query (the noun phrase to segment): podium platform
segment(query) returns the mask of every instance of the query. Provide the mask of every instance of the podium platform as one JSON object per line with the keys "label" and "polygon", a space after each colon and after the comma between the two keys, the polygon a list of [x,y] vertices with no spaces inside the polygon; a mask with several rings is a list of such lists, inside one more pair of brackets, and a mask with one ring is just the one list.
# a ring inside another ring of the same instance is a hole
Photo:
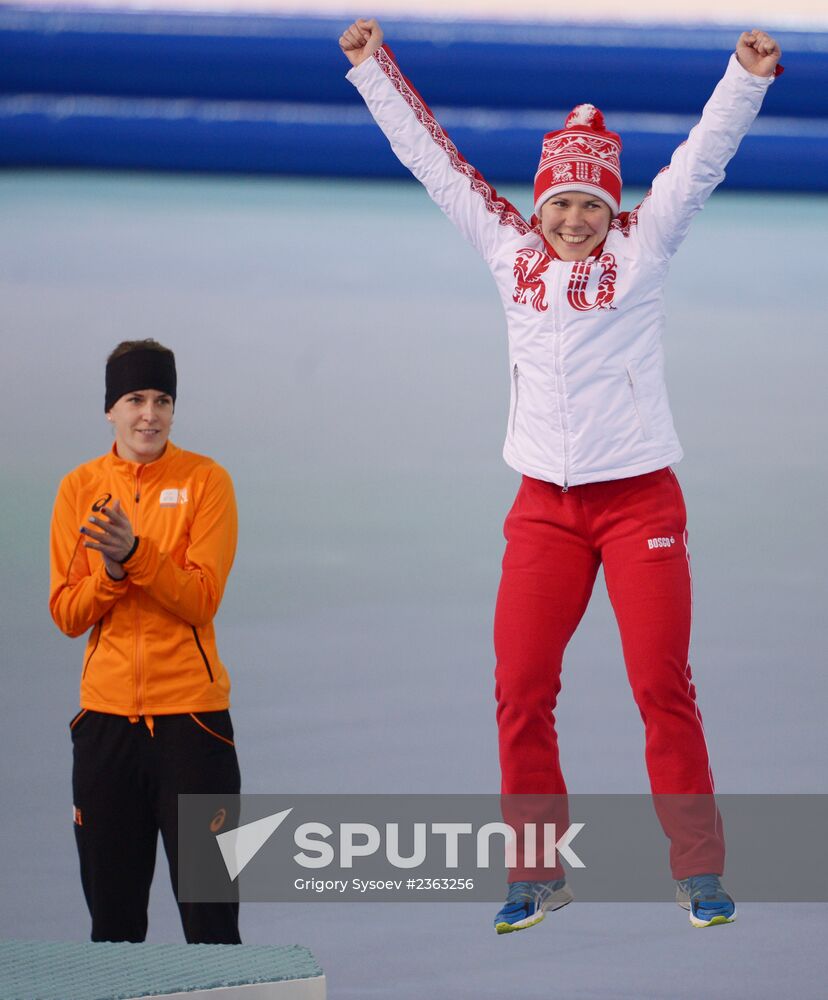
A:
{"label": "podium platform", "polygon": [[300,946],[224,945],[199,945],[152,943],[33,942],[0,941],[0,999],[7,1000],[148,1000],[156,998],[175,1000],[326,1000],[326,980],[310,949]]}

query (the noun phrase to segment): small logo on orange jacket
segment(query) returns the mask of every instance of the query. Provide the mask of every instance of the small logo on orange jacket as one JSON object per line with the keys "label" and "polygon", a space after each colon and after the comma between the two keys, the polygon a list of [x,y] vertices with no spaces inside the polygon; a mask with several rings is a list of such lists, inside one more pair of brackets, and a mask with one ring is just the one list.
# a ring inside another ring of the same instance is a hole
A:
{"label": "small logo on orange jacket", "polygon": [[112,493],[106,493],[100,497],[93,503],[92,508],[93,512],[98,512],[112,500]]}
{"label": "small logo on orange jacket", "polygon": [[180,489],[174,488],[170,488],[162,490],[160,496],[160,506],[165,507],[174,507],[188,503],[188,492],[186,487]]}

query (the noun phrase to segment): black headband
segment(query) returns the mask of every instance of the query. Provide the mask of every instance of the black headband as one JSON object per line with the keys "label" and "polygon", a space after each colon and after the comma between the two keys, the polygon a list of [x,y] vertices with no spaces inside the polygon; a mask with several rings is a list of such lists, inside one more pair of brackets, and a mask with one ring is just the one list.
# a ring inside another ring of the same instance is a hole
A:
{"label": "black headband", "polygon": [[105,401],[105,412],[109,411],[120,398],[128,393],[146,389],[151,389],[168,394],[175,401],[177,384],[175,362],[173,354],[156,350],[140,348],[118,356],[107,363],[105,383],[106,388]]}

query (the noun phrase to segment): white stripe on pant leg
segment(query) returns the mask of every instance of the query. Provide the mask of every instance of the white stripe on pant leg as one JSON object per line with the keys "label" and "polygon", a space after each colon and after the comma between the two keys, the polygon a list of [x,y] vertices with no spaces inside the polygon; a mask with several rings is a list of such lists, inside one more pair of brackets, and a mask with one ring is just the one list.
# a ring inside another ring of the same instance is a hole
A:
{"label": "white stripe on pant leg", "polygon": [[[688,687],[688,693],[693,703],[695,713],[703,739],[708,762],[708,776],[711,788],[711,794],[715,792],[710,759],[710,755],[703,724],[696,700],[692,693],[692,682],[690,674],[689,649],[689,641],[685,670],[685,677]],[[682,538],[684,546],[690,586],[690,632],[692,636],[693,606],[693,588],[692,573],[689,554],[688,537],[687,529],[685,528]],[[719,819],[717,810],[717,829]]]}

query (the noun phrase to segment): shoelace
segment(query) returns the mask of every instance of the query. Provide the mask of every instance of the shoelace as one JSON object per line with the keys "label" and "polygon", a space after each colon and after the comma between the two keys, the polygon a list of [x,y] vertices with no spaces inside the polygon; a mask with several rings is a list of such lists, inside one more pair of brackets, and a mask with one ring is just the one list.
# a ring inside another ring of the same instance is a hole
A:
{"label": "shoelace", "polygon": [[515,903],[530,900],[536,897],[540,900],[543,900],[554,891],[558,883],[554,882],[541,882],[521,881],[512,883],[511,882],[507,897],[507,902]]}
{"label": "shoelace", "polygon": [[689,894],[692,899],[714,899],[720,896],[723,891],[717,874],[705,874],[691,877],[687,880],[689,890]]}
{"label": "shoelace", "polygon": [[506,901],[513,903],[522,902],[532,897],[533,893],[530,881],[519,881],[510,883]]}

